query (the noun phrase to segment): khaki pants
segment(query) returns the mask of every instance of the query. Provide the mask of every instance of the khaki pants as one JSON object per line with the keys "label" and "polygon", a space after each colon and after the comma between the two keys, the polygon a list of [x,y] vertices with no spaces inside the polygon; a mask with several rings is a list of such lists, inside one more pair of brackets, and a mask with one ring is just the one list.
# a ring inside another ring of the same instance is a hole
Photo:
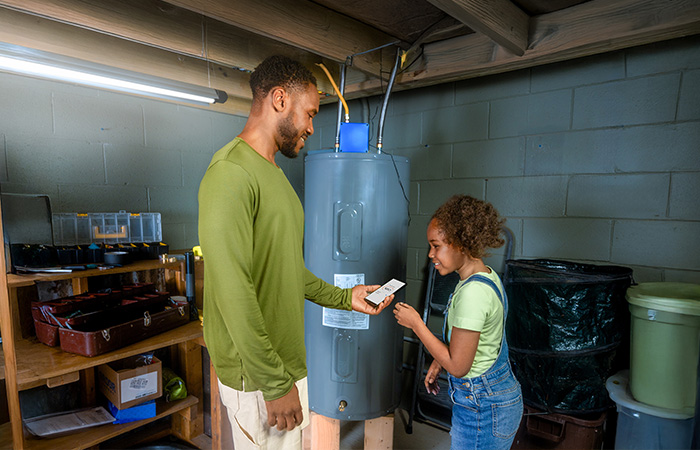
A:
{"label": "khaki pants", "polygon": [[261,391],[245,392],[235,390],[218,382],[221,399],[226,408],[231,425],[235,450],[261,449],[266,450],[302,450],[302,431],[309,423],[309,413],[307,379],[306,377],[296,382],[296,386],[298,390],[303,414],[303,423],[291,431],[278,431],[276,427],[270,428],[267,423],[267,412],[265,402]]}

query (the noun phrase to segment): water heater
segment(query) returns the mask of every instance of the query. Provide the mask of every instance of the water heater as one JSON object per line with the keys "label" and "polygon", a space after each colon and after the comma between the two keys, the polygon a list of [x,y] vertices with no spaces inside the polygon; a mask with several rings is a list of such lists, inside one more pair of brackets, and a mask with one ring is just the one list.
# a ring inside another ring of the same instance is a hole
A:
{"label": "water heater", "polygon": [[[375,153],[346,153],[328,151],[308,154],[305,161],[305,261],[308,269],[325,281],[344,288],[362,284],[383,284],[393,278],[405,281],[407,243],[409,162],[407,158]],[[390,306],[377,316],[325,308],[308,301],[305,308],[306,343],[310,410],[327,417],[345,420],[365,420],[385,416],[400,404],[403,330],[397,323]],[[395,301],[403,301],[405,288],[397,293]]]}

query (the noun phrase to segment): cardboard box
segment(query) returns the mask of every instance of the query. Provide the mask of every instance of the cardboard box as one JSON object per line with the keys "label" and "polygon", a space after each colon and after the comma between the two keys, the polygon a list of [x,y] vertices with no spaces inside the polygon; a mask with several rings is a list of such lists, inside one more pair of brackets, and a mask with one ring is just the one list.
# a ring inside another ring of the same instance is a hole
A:
{"label": "cardboard box", "polygon": [[98,379],[99,389],[114,406],[119,409],[125,409],[144,402],[158,398],[162,395],[162,362],[153,356],[151,364],[143,365],[142,357],[137,356],[98,366]]}
{"label": "cardboard box", "polygon": [[108,407],[110,414],[114,417],[114,421],[111,423],[118,424],[126,423],[156,417],[156,407],[155,400],[150,400],[125,409],[118,409],[112,402],[108,401]]}

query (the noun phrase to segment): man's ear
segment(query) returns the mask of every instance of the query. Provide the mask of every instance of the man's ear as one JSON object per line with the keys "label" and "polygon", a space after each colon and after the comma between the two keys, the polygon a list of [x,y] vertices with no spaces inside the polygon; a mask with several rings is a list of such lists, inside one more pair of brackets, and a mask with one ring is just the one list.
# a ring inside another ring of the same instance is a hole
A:
{"label": "man's ear", "polygon": [[280,112],[284,111],[288,105],[288,95],[285,89],[278,87],[274,87],[270,92],[270,100],[272,104],[274,110]]}

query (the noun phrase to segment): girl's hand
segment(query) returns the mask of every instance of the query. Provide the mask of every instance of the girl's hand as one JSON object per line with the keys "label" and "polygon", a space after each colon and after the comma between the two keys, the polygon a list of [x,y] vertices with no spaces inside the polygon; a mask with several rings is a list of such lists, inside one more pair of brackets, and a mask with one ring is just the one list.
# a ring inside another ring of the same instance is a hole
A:
{"label": "girl's hand", "polygon": [[441,365],[436,361],[438,360],[433,360],[431,365],[427,372],[426,377],[424,382],[427,392],[434,395],[438,394],[440,390],[440,387],[437,381],[439,375],[442,370]]}
{"label": "girl's hand", "polygon": [[412,329],[417,325],[422,322],[421,317],[415,309],[409,305],[403,302],[396,303],[394,310],[394,314],[397,320],[398,324],[406,327]]}

